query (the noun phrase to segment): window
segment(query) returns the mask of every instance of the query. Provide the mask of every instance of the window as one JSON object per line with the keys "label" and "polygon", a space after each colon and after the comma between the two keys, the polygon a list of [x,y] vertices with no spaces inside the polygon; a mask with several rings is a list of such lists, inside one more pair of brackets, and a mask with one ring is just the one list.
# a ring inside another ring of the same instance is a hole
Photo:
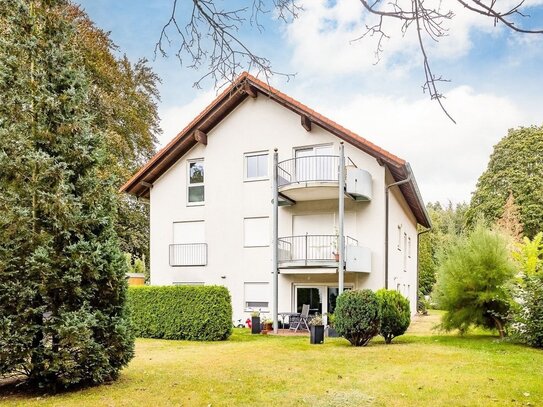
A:
{"label": "window", "polygon": [[269,298],[270,296],[269,283],[255,282],[244,283],[244,298],[245,306],[244,306],[247,311],[258,310],[266,311],[269,307]]}
{"label": "window", "polygon": [[398,225],[398,238],[397,249],[401,251],[401,240],[402,230],[402,226],[400,225]]}
{"label": "window", "polygon": [[408,257],[411,258],[411,239],[412,238],[408,237],[408,250],[407,248],[408,253]]}
{"label": "window", "polygon": [[404,233],[403,238],[403,245],[404,249],[403,258],[403,270],[406,271],[407,269],[407,235],[408,234]]}
{"label": "window", "polygon": [[262,180],[268,178],[268,152],[262,152],[260,153],[251,153],[245,154],[245,180]]}
{"label": "window", "polygon": [[173,244],[180,244],[205,243],[205,225],[204,221],[189,221],[185,222],[173,222]]}
{"label": "window", "polygon": [[257,217],[253,218],[244,218],[244,247],[265,247],[270,245],[269,217]]}
{"label": "window", "polygon": [[170,257],[170,266],[176,267],[185,266],[205,266],[207,263],[207,245],[205,242],[205,226],[204,221],[190,221],[186,222],[173,222],[173,244],[169,245]]}
{"label": "window", "polygon": [[337,163],[332,155],[333,155],[333,145],[320,145],[322,146],[317,146],[298,148],[295,151],[295,165],[294,172],[295,176],[293,181],[303,182],[310,181],[334,181],[338,179]]}
{"label": "window", "polygon": [[205,196],[204,191],[204,163],[203,158],[199,160],[189,161],[188,186],[188,204],[203,204]]}
{"label": "window", "polygon": [[397,292],[400,293],[400,285],[398,282],[396,289]]}

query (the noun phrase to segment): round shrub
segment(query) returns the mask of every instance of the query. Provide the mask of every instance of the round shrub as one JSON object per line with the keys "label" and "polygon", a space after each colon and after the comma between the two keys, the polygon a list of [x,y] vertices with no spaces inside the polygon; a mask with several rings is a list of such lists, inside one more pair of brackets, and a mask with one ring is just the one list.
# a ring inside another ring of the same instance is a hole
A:
{"label": "round shrub", "polygon": [[344,336],[353,346],[366,346],[370,340],[379,333],[380,318],[379,307],[379,303],[376,294],[372,291],[368,289],[362,290],[352,290],[343,292],[337,299],[335,314],[335,328],[339,335]]}
{"label": "round shrub", "polygon": [[385,343],[390,344],[392,339],[405,333],[410,323],[410,305],[408,300],[398,292],[393,290],[381,289],[375,293],[379,302],[381,319],[380,328],[380,334],[385,338]]}

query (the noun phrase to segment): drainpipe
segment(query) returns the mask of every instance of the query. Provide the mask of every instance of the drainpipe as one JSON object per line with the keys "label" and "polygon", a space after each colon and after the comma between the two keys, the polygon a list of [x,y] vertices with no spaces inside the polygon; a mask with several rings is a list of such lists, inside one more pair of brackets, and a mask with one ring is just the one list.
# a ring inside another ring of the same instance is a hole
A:
{"label": "drainpipe", "polygon": [[273,329],[274,333],[278,334],[278,149],[275,147],[273,157],[272,184],[272,201],[273,205],[272,218],[272,256],[273,278]]}
{"label": "drainpipe", "polygon": [[342,141],[340,144],[339,169],[339,204],[339,232],[338,241],[339,255],[338,274],[339,278],[338,287],[339,295],[343,294],[344,288],[345,257],[345,248],[344,225],[344,212],[345,178],[345,166],[344,145]]}
{"label": "drainpipe", "polygon": [[385,289],[388,289],[389,272],[388,268],[389,262],[389,190],[391,187],[398,186],[402,185],[411,181],[411,173],[409,172],[407,178],[403,180],[390,184],[385,188]]}

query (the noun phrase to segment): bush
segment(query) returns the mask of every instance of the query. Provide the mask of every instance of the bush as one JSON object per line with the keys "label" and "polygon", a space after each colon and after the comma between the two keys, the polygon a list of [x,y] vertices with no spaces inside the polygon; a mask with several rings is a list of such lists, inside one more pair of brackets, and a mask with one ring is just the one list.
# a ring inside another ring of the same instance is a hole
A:
{"label": "bush", "polygon": [[520,297],[521,303],[514,315],[514,327],[516,335],[523,342],[531,346],[539,348],[543,348],[543,276],[540,274],[529,276],[525,276],[523,280],[524,285],[520,290]]}
{"label": "bush", "polygon": [[224,286],[137,286],[129,288],[128,300],[131,308],[132,320],[136,336],[148,338],[199,340],[207,341],[224,340],[230,336],[232,331],[232,308],[230,294]]}
{"label": "bush", "polygon": [[362,290],[351,290],[343,292],[337,299],[334,322],[335,328],[339,335],[344,336],[353,346],[365,346],[372,338],[378,334],[380,322],[379,304],[376,294],[372,291],[368,289]]}
{"label": "bush", "polygon": [[390,344],[393,338],[404,334],[409,326],[411,317],[410,312],[410,305],[408,300],[401,294],[394,290],[382,289],[376,292],[379,303],[381,320],[380,327],[380,334],[385,338],[385,343]]}

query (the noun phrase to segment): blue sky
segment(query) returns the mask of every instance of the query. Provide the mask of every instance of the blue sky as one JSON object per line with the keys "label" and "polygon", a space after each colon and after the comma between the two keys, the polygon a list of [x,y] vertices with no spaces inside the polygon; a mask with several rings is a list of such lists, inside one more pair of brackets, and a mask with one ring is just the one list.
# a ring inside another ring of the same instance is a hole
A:
{"label": "blue sky", "polygon": [[[349,41],[362,33],[368,17],[358,0],[329,1],[323,0],[307,0],[299,18],[289,25],[276,21],[271,13],[263,17],[264,31],[244,29],[240,34],[256,53],[268,57],[276,70],[298,74],[288,82],[282,77],[272,78],[273,85],[370,140],[409,161],[413,168],[423,196],[427,201],[458,202],[468,200],[479,176],[485,168],[493,146],[512,127],[543,124],[543,36],[513,34],[502,27],[494,27],[492,21],[457,8],[455,19],[449,23],[449,35],[437,44],[427,43],[433,71],[453,81],[440,87],[447,97],[445,104],[458,123],[454,125],[441,113],[437,105],[422,93],[423,73],[421,59],[413,35],[402,37],[394,27],[390,27],[391,39],[384,43],[385,51],[379,64],[375,65],[374,44],[371,37],[350,45]],[[169,58],[154,57],[154,48],[162,27],[168,21],[173,0],[79,0],[81,5],[100,28],[110,32],[121,53],[126,53],[131,60],[146,57],[157,74],[162,78],[160,112],[164,133],[160,141],[163,146],[217,94],[211,81],[205,82],[202,90],[195,89],[192,85],[205,71],[196,72],[179,64],[172,46]],[[531,17],[521,21],[528,26],[543,26],[543,0],[527,0]],[[221,2],[226,8],[246,2],[229,0]],[[177,18],[182,18],[183,8]],[[181,5],[189,2],[178,0]]]}

